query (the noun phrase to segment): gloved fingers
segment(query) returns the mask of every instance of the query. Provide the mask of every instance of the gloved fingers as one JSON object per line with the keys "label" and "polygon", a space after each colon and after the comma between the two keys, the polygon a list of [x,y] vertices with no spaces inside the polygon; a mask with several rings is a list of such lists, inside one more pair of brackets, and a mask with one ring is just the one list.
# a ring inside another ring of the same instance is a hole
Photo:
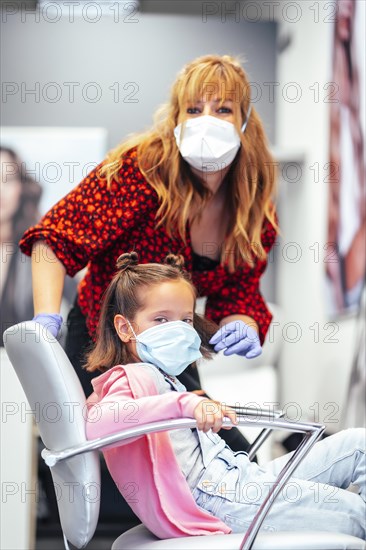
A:
{"label": "gloved fingers", "polygon": [[258,342],[259,339],[257,331],[252,327],[248,326],[248,329],[246,335],[247,339],[253,342]]}
{"label": "gloved fingers", "polygon": [[232,355],[235,353],[251,359],[254,357],[256,357],[262,353],[262,349],[258,341],[252,342],[247,339],[238,342],[232,346],[228,347],[224,352],[224,355]]}
{"label": "gloved fingers", "polygon": [[209,342],[211,345],[215,345],[217,343],[221,340],[221,329],[220,329],[210,338]]}
{"label": "gloved fingers", "polygon": [[256,331],[249,325],[240,320],[236,320],[228,323],[219,328],[217,332],[212,336],[209,342],[211,344],[215,344],[222,340],[232,333],[237,333],[238,339],[242,339],[248,336],[252,339],[256,336]]}
{"label": "gloved fingers", "polygon": [[214,345],[223,340],[227,337],[233,332],[235,332],[235,328],[234,326],[231,330],[230,326],[232,323],[227,324],[229,325],[225,325],[219,328],[217,332],[213,335],[209,341],[210,344]]}
{"label": "gloved fingers", "polygon": [[238,337],[237,333],[231,333],[217,343],[214,348],[216,352],[220,351],[225,348],[229,347],[234,344],[238,342]]}
{"label": "gloved fingers", "polygon": [[224,355],[228,356],[235,354],[252,358],[259,356],[262,351],[257,333],[254,328],[240,320],[233,321],[223,326],[211,337],[210,342],[214,347],[215,353],[224,350]]}
{"label": "gloved fingers", "polygon": [[245,355],[254,346],[251,342],[246,340],[242,340],[229,347],[224,351],[224,355],[229,355],[236,354]]}

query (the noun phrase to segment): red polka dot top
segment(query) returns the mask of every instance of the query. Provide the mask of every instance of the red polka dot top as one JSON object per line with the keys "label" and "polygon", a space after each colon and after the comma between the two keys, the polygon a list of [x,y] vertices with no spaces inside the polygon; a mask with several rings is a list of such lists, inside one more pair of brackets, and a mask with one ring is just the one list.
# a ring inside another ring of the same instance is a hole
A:
{"label": "red polka dot top", "polygon": [[[73,190],[63,198],[44,216],[40,222],[26,231],[19,244],[23,253],[30,255],[34,243],[41,239],[48,244],[65,267],[68,275],[73,276],[87,265],[87,271],[78,288],[78,303],[87,321],[87,325],[91,338],[95,336],[102,296],[115,272],[116,261],[120,254],[133,250],[137,252],[141,263],[162,262],[168,253],[184,255],[186,269],[190,272],[199,297],[207,297],[205,315],[216,322],[229,315],[242,314],[252,317],[258,324],[260,331],[260,338],[263,342],[272,317],[259,291],[259,281],[266,267],[266,261],[257,261],[253,268],[244,265],[231,274],[225,266],[219,265],[212,269],[198,271],[193,269],[192,258],[192,249],[188,232],[185,245],[179,236],[170,239],[164,227],[156,228],[156,213],[159,205],[157,195],[139,170],[136,151],[132,150],[126,157],[117,179],[108,187],[106,181],[97,176],[99,165]],[[276,240],[276,231],[267,219],[262,229],[262,243],[268,253]]]}

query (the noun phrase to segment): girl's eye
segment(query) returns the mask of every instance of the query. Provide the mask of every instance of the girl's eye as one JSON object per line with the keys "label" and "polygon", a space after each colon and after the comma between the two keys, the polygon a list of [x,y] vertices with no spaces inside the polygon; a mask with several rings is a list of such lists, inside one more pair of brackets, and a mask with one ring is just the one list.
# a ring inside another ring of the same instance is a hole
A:
{"label": "girl's eye", "polygon": [[156,321],[160,323],[163,323],[168,322],[168,319],[164,317],[157,317],[159,318],[155,318],[155,322]]}
{"label": "girl's eye", "polygon": [[226,107],[220,107],[218,111],[225,114],[231,114],[232,112],[232,110],[230,108]]}
{"label": "girl's eye", "polygon": [[187,319],[183,319],[183,323],[184,322],[191,324],[193,323],[193,319],[189,318],[185,318]]}

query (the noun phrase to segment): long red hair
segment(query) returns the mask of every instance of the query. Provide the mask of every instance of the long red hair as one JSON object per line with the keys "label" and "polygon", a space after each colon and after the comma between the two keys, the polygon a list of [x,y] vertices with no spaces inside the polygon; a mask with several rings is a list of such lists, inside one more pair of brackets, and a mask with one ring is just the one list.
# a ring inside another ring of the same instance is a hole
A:
{"label": "long red hair", "polygon": [[180,114],[186,112],[187,104],[200,98],[216,95],[223,103],[227,98],[232,100],[236,127],[240,135],[242,145],[227,175],[228,187],[227,201],[228,217],[231,221],[221,252],[221,263],[226,263],[231,271],[244,261],[253,266],[255,258],[265,259],[266,253],[261,242],[261,231],[266,217],[277,230],[273,200],[275,192],[276,180],[275,164],[269,150],[262,122],[253,105],[245,133],[239,132],[247,117],[250,101],[250,83],[238,59],[230,56],[207,55],[196,59],[183,68],[172,87],[170,101],[160,107],[155,116],[155,124],[151,130],[130,137],[111,152],[101,169],[100,175],[107,178],[109,183],[115,178],[123,163],[123,157],[131,148],[137,148],[139,167],[145,178],[158,194],[160,205],[157,215],[157,225],[164,224],[170,237],[177,232],[185,242],[187,224],[194,203],[199,205],[198,216],[210,197],[210,193],[194,176],[181,156],[173,134]]}

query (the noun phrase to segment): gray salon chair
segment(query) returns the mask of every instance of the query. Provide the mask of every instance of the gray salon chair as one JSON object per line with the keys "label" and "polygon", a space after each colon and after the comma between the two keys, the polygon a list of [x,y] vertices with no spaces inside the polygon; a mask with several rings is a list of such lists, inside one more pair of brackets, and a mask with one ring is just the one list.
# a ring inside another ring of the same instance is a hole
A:
{"label": "gray salon chair", "polygon": [[[195,421],[191,419],[169,420],[132,428],[113,435],[90,441],[85,438],[85,419],[86,413],[85,398],[78,377],[61,346],[42,325],[29,321],[9,328],[4,334],[5,347],[32,409],[40,411],[36,419],[41,437],[46,448],[41,454],[50,468],[57,493],[60,518],[66,550],[72,545],[79,549],[85,547],[92,538],[98,521],[100,496],[100,469],[98,449],[140,434],[195,426]],[[257,410],[238,410],[240,423],[247,426],[263,427],[263,431],[257,439],[251,451],[252,455],[273,428],[304,433],[304,438],[292,457],[278,476],[278,481],[267,496],[247,532],[242,534],[190,537],[160,540],[140,524],[121,535],[112,546],[113,550],[198,549],[218,549],[293,550],[366,549],[365,542],[352,536],[318,532],[290,532],[258,533],[261,524],[277,495],[303,458],[320,436],[324,427],[318,424],[288,422],[282,419],[279,413],[262,412],[260,418]]]}

